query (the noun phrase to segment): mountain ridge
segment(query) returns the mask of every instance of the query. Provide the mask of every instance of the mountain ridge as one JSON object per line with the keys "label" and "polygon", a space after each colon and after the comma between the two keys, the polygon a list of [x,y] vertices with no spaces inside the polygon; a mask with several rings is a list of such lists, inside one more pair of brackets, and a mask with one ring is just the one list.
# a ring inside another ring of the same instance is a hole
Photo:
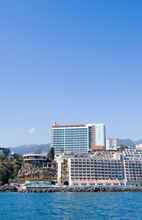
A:
{"label": "mountain ridge", "polygon": [[26,145],[22,145],[13,147],[10,148],[11,152],[22,155],[30,153],[48,153],[50,146],[50,144],[30,144],[28,145],[27,143]]}

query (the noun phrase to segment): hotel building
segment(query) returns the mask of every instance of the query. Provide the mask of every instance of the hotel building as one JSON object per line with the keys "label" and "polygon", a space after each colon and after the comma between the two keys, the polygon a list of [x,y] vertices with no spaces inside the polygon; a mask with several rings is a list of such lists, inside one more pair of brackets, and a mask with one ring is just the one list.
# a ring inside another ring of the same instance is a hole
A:
{"label": "hotel building", "polygon": [[129,185],[142,186],[142,151],[132,150],[127,150],[123,151],[97,151],[92,155],[75,157],[75,156],[70,157],[65,159],[64,156],[62,167],[60,172],[60,176],[63,184],[68,181],[70,186],[79,186],[88,185],[86,186],[95,185]]}
{"label": "hotel building", "polygon": [[52,138],[51,136],[52,142],[52,146],[55,150],[55,154],[57,155],[64,154],[86,154],[90,151],[100,150],[104,150],[105,148],[106,143],[105,128],[104,124],[82,124],[66,125],[54,124],[52,127]]}
{"label": "hotel building", "polygon": [[110,153],[110,155],[105,155],[105,151],[104,153],[103,151],[104,157],[100,157],[99,152],[94,156],[92,157],[88,156],[88,157],[73,158],[69,158],[68,160],[69,174],[69,185],[91,185],[106,184],[104,185],[120,184],[120,182],[124,184],[124,173],[123,164],[121,160],[121,156],[119,153],[118,155],[114,155]]}
{"label": "hotel building", "polygon": [[128,150],[123,153],[125,172],[126,179],[128,184],[131,185],[142,185],[142,150]]}

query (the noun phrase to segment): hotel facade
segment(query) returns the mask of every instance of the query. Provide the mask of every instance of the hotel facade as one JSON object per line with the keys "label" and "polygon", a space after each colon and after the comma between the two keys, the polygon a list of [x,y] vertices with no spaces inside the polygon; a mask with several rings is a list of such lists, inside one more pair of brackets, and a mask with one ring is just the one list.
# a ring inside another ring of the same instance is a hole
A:
{"label": "hotel facade", "polygon": [[106,146],[106,136],[105,125],[103,124],[82,124],[66,125],[54,124],[51,129],[52,130],[51,134],[52,146],[55,150],[55,154],[57,155],[64,154],[86,154],[90,151],[101,150],[105,150]]}
{"label": "hotel facade", "polygon": [[[74,156],[69,158],[64,159],[64,164],[61,169],[63,169],[60,176],[62,180],[62,184],[63,182],[64,184],[64,176],[68,177],[68,178],[68,182],[70,186],[81,186],[88,185],[86,186],[95,185],[133,185],[142,186],[142,151],[132,150],[126,150],[122,152],[120,151],[97,151],[92,155],[77,157]],[[62,173],[69,173],[67,174],[62,177]],[[67,179],[65,179],[66,182],[67,180]],[[65,172],[63,172],[64,169]]]}

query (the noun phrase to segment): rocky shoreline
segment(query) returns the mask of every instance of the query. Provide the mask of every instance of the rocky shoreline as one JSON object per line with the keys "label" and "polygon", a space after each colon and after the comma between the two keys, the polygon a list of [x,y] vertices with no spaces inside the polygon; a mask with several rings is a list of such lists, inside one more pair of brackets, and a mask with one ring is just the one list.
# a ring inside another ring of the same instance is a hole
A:
{"label": "rocky shoreline", "polygon": [[142,187],[50,187],[48,188],[29,188],[25,191],[28,192],[50,192],[48,193],[57,192],[142,192]]}
{"label": "rocky shoreline", "polygon": [[101,186],[89,187],[56,187],[38,188],[34,188],[20,189],[22,188],[15,186],[17,185],[11,185],[5,184],[7,185],[0,186],[0,192],[25,192],[29,193],[31,192],[38,193],[42,193],[49,192],[47,193],[60,192],[142,192],[142,187],[129,186],[123,187],[111,187]]}
{"label": "rocky shoreline", "polygon": [[18,192],[18,187],[17,187],[14,185],[4,184],[6,185],[1,185],[0,188],[0,192]]}

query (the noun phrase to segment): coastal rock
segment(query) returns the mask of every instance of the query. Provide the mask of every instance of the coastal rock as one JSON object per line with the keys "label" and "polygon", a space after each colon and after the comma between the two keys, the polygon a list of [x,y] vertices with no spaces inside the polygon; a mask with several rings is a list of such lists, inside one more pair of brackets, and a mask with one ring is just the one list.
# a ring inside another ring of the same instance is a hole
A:
{"label": "coastal rock", "polygon": [[17,187],[13,185],[6,184],[1,186],[0,187],[0,192],[17,192]]}

